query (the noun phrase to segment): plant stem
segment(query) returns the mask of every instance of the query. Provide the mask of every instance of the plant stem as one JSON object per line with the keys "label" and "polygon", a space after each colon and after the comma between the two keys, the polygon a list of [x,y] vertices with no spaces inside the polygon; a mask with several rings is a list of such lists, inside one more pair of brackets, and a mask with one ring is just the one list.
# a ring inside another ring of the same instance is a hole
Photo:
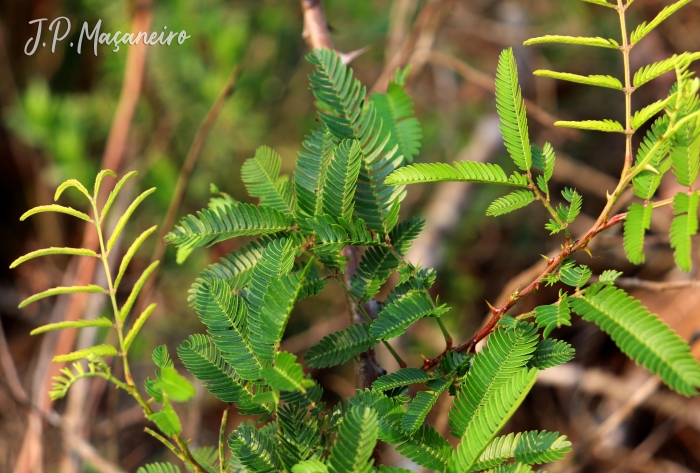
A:
{"label": "plant stem", "polygon": [[[348,297],[352,300],[362,315],[365,320],[370,324],[372,323],[372,319],[359,302],[349,290],[346,285],[338,275],[335,275],[335,278],[346,293]],[[392,355],[402,369],[408,365],[405,362],[390,344],[386,340],[382,340],[382,342]]]}
{"label": "plant stem", "polygon": [[222,418],[219,435],[219,449],[220,473],[226,473],[225,443],[225,436],[228,414],[228,408],[224,410]]}
{"label": "plant stem", "polygon": [[[104,243],[104,237],[101,226],[102,220],[97,208],[96,195],[91,201],[95,217],[95,222],[101,254],[100,255],[104,268],[108,287],[108,291],[114,313],[115,325],[119,337],[120,351],[119,355],[122,359],[126,384],[110,375],[108,380],[129,393],[138,403],[142,408],[146,417],[154,413],[150,403],[144,400],[138,388],[134,382],[129,367],[127,353],[124,343],[123,327],[127,314],[122,318],[116,299],[116,294],[108,261],[109,253]],[[181,452],[178,454],[174,446],[164,438],[149,429],[146,430],[171,449],[182,461],[191,465],[197,473],[206,471],[203,467],[195,460],[186,444],[180,436],[176,434],[172,436]]]}

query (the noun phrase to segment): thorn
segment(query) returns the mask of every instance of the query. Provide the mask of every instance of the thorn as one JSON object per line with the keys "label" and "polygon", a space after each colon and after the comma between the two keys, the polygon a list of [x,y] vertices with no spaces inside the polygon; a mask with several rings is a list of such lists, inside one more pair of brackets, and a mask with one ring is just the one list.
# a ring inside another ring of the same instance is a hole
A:
{"label": "thorn", "polygon": [[339,53],[341,60],[344,65],[347,65],[355,59],[370,49],[370,45],[364,47],[357,50],[346,53]]}
{"label": "thorn", "polygon": [[592,254],[589,248],[588,249],[588,245],[585,246],[580,249],[589,255],[589,257],[593,258]]}
{"label": "thorn", "polygon": [[540,255],[543,259],[549,263],[551,263],[551,259],[548,256],[541,254]]}
{"label": "thorn", "polygon": [[497,309],[491,305],[488,301],[485,301],[488,306],[490,309],[493,315],[496,315],[498,313],[498,309]]}
{"label": "thorn", "polygon": [[421,353],[419,353],[419,355],[423,361],[424,362],[429,361],[429,360],[426,356]]}
{"label": "thorn", "polygon": [[606,194],[607,200],[610,200],[612,196],[613,195],[609,194],[609,193],[606,189]]}
{"label": "thorn", "polygon": [[651,165],[647,163],[643,168],[644,169],[652,172],[658,175],[659,174],[660,174],[658,170]]}

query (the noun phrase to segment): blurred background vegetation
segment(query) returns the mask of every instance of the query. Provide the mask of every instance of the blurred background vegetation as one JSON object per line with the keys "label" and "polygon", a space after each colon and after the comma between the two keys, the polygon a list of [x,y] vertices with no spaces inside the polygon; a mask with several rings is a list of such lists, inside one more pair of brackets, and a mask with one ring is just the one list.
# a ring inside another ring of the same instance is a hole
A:
{"label": "blurred background vegetation", "polygon": [[[19,223],[19,215],[32,206],[50,203],[56,185],[71,176],[90,186],[99,168],[124,81],[128,49],[100,46],[96,57],[89,48],[80,55],[67,43],[78,38],[81,24],[102,21],[102,32],[129,31],[137,7],[151,9],[150,31],[185,30],[192,37],[182,44],[148,47],[143,82],[118,173],[139,170],[138,189],[157,187],[158,191],[141,206],[128,229],[128,240],[163,220],[181,167],[197,130],[236,65],[243,67],[235,89],[209,132],[177,218],[207,206],[211,183],[236,198],[245,199],[239,168],[259,145],[268,144],[283,156],[283,172],[291,173],[302,139],[316,127],[315,107],[306,79],[312,68],[304,58],[309,48],[302,38],[303,20],[299,2],[274,0],[168,0],[147,5],[103,0],[2,0],[0,8],[0,314],[4,334],[22,386],[34,396],[34,372],[42,354],[40,337],[29,337],[29,330],[50,320],[55,301],[48,300],[19,311],[16,304],[30,294],[58,285],[72,264],[62,257],[38,259],[12,270],[6,269],[17,256],[45,246],[80,246],[84,227],[71,218],[47,217]],[[621,75],[620,54],[613,50],[562,46],[520,47],[526,38],[550,33],[620,38],[615,13],[577,0],[382,0],[355,2],[328,0],[323,3],[336,48],[345,52],[370,47],[352,63],[356,76],[370,88],[405,41],[418,36],[408,58],[414,67],[408,84],[425,137],[418,162],[450,161],[467,157],[498,162],[510,169],[494,120],[495,105],[491,88],[499,52],[510,45],[515,49],[525,96],[534,104],[540,119],[529,122],[534,143],[552,142],[565,161],[555,178],[559,187],[575,186],[584,194],[584,213],[594,219],[604,204],[606,186],[622,168],[623,140],[617,135],[554,129],[546,113],[565,119],[622,118],[624,109],[622,93],[532,77],[531,71],[542,68],[576,73]],[[635,405],[613,426],[601,432],[602,421],[621,409],[645,379],[594,327],[578,323],[556,334],[575,345],[578,355],[569,367],[541,380],[509,428],[560,430],[579,447],[557,471],[700,471],[700,408],[697,402],[681,399],[660,388]],[[487,187],[411,187],[401,213],[441,221],[418,254],[439,270],[434,290],[453,310],[443,318],[460,342],[471,336],[486,314],[485,300],[495,303],[516,286],[528,284],[527,269],[562,242],[546,236],[544,211],[529,209],[497,219],[483,217],[486,206],[501,191]],[[175,264],[175,251],[168,247],[152,299],[159,304],[134,352],[134,375],[140,380],[151,373],[150,350],[164,342],[173,350],[187,335],[204,329],[187,303],[187,289],[204,266],[246,242],[239,238],[195,253],[182,265]],[[144,462],[168,458],[168,453],[142,430],[146,422],[126,399],[94,382],[89,387],[80,432],[109,460],[132,472]],[[616,268],[647,279],[666,280],[683,277],[673,272],[663,212],[657,212],[646,265],[636,270],[624,261],[619,228],[610,232],[583,262],[598,270]],[[301,302],[288,327],[286,349],[301,354],[324,335],[347,324],[345,300],[339,288],[330,286],[318,298]],[[667,21],[632,52],[632,70],[679,52],[700,50],[700,2],[693,2]],[[13,471],[24,439],[30,407],[18,401],[8,383],[8,358],[4,354],[0,384],[0,471]],[[700,299],[692,290],[666,293],[636,293],[688,340],[700,328]],[[198,445],[214,445],[223,404],[203,391],[183,414],[186,432]],[[36,32],[31,19],[69,16],[73,30],[53,54],[48,46],[27,57],[23,46]],[[440,332],[430,323],[402,338],[397,348],[414,366],[442,351]],[[60,429],[46,425],[41,438],[45,471],[93,471],[89,463],[65,460]],[[354,392],[351,364],[315,373],[325,389],[329,405]],[[636,108],[664,96],[674,79],[666,75],[633,95]],[[668,1],[638,0],[629,11],[631,25],[652,18]],[[144,246],[127,274],[132,284],[148,263],[154,243]],[[520,312],[551,301],[559,287],[553,287],[523,301]],[[445,431],[448,401],[430,422]],[[397,368],[380,346],[379,360],[389,371]],[[393,452],[386,452],[386,462],[408,466]],[[67,204],[79,208],[84,205],[70,192],[65,197]],[[230,417],[229,431],[242,419]]]}

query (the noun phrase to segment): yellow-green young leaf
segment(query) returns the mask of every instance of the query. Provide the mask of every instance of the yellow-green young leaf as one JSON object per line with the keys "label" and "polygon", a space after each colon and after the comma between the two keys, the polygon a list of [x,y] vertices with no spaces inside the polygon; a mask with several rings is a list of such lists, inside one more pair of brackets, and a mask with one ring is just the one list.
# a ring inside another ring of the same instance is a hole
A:
{"label": "yellow-green young leaf", "polygon": [[114,346],[107,344],[103,344],[84,349],[79,350],[63,355],[58,355],[53,358],[53,362],[62,362],[73,361],[81,359],[87,359],[93,355],[102,357],[109,356],[118,356],[118,351]]}
{"label": "yellow-green young leaf", "polygon": [[92,198],[86,188],[78,180],[74,179],[69,179],[59,185],[55,192],[54,201],[57,201],[64,190],[70,187],[75,187],[88,198],[88,200],[92,201]]}
{"label": "yellow-green young leaf", "polygon": [[608,132],[615,132],[624,133],[624,128],[619,122],[607,119],[605,120],[597,120],[575,121],[558,121],[553,124],[556,126],[588,130]]}
{"label": "yellow-green young leaf", "polygon": [[660,100],[651,104],[636,112],[634,114],[631,120],[632,129],[637,130],[652,117],[664,109],[671,99],[675,97],[675,93],[664,100]]}
{"label": "yellow-green young leaf", "polygon": [[176,257],[176,263],[179,265],[183,264],[195,249],[194,247],[179,247],[177,248]]}
{"label": "yellow-green young leaf", "polygon": [[140,247],[145,240],[157,229],[157,225],[144,231],[132,244],[122,259],[119,269],[118,274],[114,282],[113,286],[115,290],[117,289],[128,266],[128,265],[136,252]]}
{"label": "yellow-green young leaf", "polygon": [[607,2],[607,0],[581,0],[585,2],[594,4],[611,8],[615,8],[615,6]]}
{"label": "yellow-green young leaf", "polygon": [[103,219],[111,208],[117,196],[128,180],[137,175],[138,175],[138,171],[131,171],[122,177],[117,183],[114,188],[110,193],[107,200],[100,213],[100,218]]}
{"label": "yellow-green young leaf", "polygon": [[687,272],[692,268],[692,259],[691,255],[692,245],[691,237],[697,233],[698,229],[698,208],[700,193],[696,191],[690,195],[683,193],[678,193],[674,198],[673,212],[675,216],[672,222],[670,230],[670,236],[671,246],[674,250],[674,258],[678,267]]}
{"label": "yellow-green young leaf", "polygon": [[136,299],[140,291],[148,278],[159,265],[159,261],[155,261],[146,268],[134,286],[127,300],[122,307],[119,312],[120,322],[124,322]]}
{"label": "yellow-green young leaf", "polygon": [[48,205],[38,206],[31,209],[26,212],[20,217],[20,222],[31,216],[38,213],[47,212],[55,212],[67,214],[75,217],[79,218],[88,222],[92,222],[91,218],[86,214],[70,207],[67,207],[55,204]]}
{"label": "yellow-green young leaf", "polygon": [[160,369],[160,378],[155,382],[154,387],[163,391],[175,402],[185,402],[195,396],[196,392],[195,388],[189,380],[178,373],[175,367],[167,366]]}
{"label": "yellow-green young leaf", "polygon": [[622,90],[623,86],[619,80],[611,76],[595,75],[584,76],[575,74],[558,72],[546,70],[538,70],[533,73],[535,76],[546,77],[589,85],[596,86],[618,90]]}
{"label": "yellow-green young leaf", "polygon": [[18,307],[22,308],[35,301],[48,297],[56,295],[78,293],[104,293],[106,292],[104,288],[92,284],[85,286],[56,287],[31,296],[20,303]]}
{"label": "yellow-green young leaf", "polygon": [[694,53],[684,53],[679,55],[675,55],[670,58],[640,68],[635,74],[633,80],[634,87],[638,88],[644,84],[664,74],[674,70],[677,64],[680,67],[684,67],[688,65],[692,62],[700,59],[700,52]]}
{"label": "yellow-green young leaf", "polygon": [[117,239],[131,216],[140,203],[149,195],[156,191],[156,187],[146,190],[136,198],[128,208],[125,213],[121,216],[107,244],[107,251],[110,251],[116,242]]}
{"label": "yellow-green young leaf", "polygon": [[69,328],[98,327],[109,327],[113,326],[112,321],[104,317],[100,317],[92,320],[85,320],[67,321],[49,324],[37,328],[31,331],[29,335],[35,335],[54,330]]}
{"label": "yellow-green young leaf", "polygon": [[149,415],[148,419],[155,423],[158,428],[165,434],[168,436],[176,435],[182,432],[182,426],[178,417],[168,399],[167,394],[164,398],[164,402],[161,410]]}
{"label": "yellow-green young leaf", "polygon": [[661,23],[682,7],[689,3],[692,0],[679,0],[677,2],[667,6],[649,23],[643,22],[633,31],[630,37],[631,41],[631,44],[635,44],[648,34]]}
{"label": "yellow-green young leaf", "polygon": [[132,327],[125,338],[123,346],[125,352],[128,352],[130,346],[138,333],[154,310],[158,304],[152,303],[143,311],[134,323]]}
{"label": "yellow-green young leaf", "polygon": [[94,186],[94,194],[95,199],[97,198],[102,182],[105,177],[110,176],[114,178],[118,177],[114,171],[106,169],[99,172],[96,178]]}
{"label": "yellow-green young leaf", "polygon": [[559,43],[581,45],[598,47],[615,49],[619,49],[619,44],[615,41],[611,39],[606,39],[599,37],[577,37],[554,35],[545,35],[545,36],[528,39],[522,44],[527,45],[554,43]]}
{"label": "yellow-green young leaf", "polygon": [[27,254],[17,259],[10,265],[10,269],[14,268],[20,264],[34,258],[47,255],[54,255],[58,254],[61,255],[84,256],[98,257],[99,255],[92,250],[79,248],[63,248],[51,247],[45,249],[37,250]]}

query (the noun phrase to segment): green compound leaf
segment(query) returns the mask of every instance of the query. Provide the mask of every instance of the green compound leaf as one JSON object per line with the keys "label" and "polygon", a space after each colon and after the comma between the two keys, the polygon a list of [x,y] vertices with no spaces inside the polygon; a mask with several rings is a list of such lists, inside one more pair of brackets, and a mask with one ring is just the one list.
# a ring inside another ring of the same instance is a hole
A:
{"label": "green compound leaf", "polygon": [[23,221],[30,216],[40,213],[47,212],[54,212],[67,214],[81,219],[88,222],[92,222],[91,218],[86,214],[70,207],[67,207],[55,204],[39,206],[33,208],[27,211],[20,217],[20,221]]}
{"label": "green compound leaf", "polygon": [[246,160],[241,169],[241,177],[250,196],[259,198],[261,203],[269,206],[291,217],[293,213],[292,191],[287,176],[280,176],[282,158],[273,150],[266,146],[262,146],[257,149],[254,157]]}
{"label": "green compound leaf", "polygon": [[570,260],[561,265],[560,272],[560,278],[563,283],[573,287],[580,288],[585,285],[592,275],[592,271],[585,265],[576,266],[573,261]]}
{"label": "green compound leaf", "polygon": [[387,177],[385,182],[389,185],[397,185],[433,182],[470,182],[489,183],[519,187],[527,187],[527,181],[522,181],[518,179],[508,178],[502,168],[496,164],[464,161],[455,161],[452,166],[445,163],[416,164],[400,168]]}
{"label": "green compound leaf", "polygon": [[636,44],[643,38],[652,31],[660,24],[674,13],[687,4],[692,0],[680,0],[665,7],[648,25],[646,21],[641,23],[631,34],[630,38],[631,44]]}
{"label": "green compound leaf", "polygon": [[535,307],[535,318],[538,328],[544,328],[543,337],[547,338],[553,329],[560,327],[563,325],[570,326],[570,313],[568,297],[564,295],[558,304]]}
{"label": "green compound leaf", "polygon": [[483,397],[478,396],[476,392],[471,389],[467,381],[462,392],[469,400],[470,404],[477,406],[475,410],[466,410],[454,409],[450,412],[453,418],[458,417],[465,427],[460,443],[450,458],[447,465],[447,472],[452,473],[464,472],[473,470],[481,455],[495,436],[503,427],[524,400],[526,396],[536,381],[538,370],[522,368],[496,390]]}
{"label": "green compound leaf", "polygon": [[671,159],[668,157],[671,144],[671,140],[661,140],[668,127],[669,119],[666,115],[655,121],[643,139],[639,146],[636,159],[637,167],[651,152],[651,157],[649,163],[657,172],[647,169],[642,169],[633,179],[633,191],[636,196],[644,200],[650,200],[654,195],[664,175],[671,168]]}
{"label": "green compound leaf", "polygon": [[325,176],[338,139],[324,126],[308,135],[302,145],[304,149],[298,153],[296,164],[298,169],[294,174],[295,201],[297,212],[301,217],[302,221],[315,215],[321,211],[322,194]]}
{"label": "green compound leaf", "polygon": [[299,463],[293,466],[291,470],[292,473],[328,473],[328,467],[322,462],[318,460],[307,460]]}
{"label": "green compound leaf", "polygon": [[[532,356],[538,339],[537,330],[534,324],[520,322],[514,330],[498,329],[489,336],[487,348],[475,356],[471,369],[467,373],[462,388],[456,397],[449,416],[449,424],[452,434],[458,438],[463,438],[469,426],[484,413],[488,410],[494,400],[503,393],[505,384],[519,376],[526,376],[529,380],[529,375],[523,375],[524,368]],[[513,389],[518,390],[511,386],[510,394],[514,394]]]}
{"label": "green compound leaf", "polygon": [[414,117],[414,108],[412,99],[405,91],[403,85],[395,80],[390,82],[386,94],[378,93],[371,93],[370,100],[374,103],[378,119],[381,121],[386,130],[390,132],[390,136],[387,146],[388,150],[398,146],[398,155],[403,157],[405,162],[411,163],[420,150],[422,137],[422,133],[419,121]]}
{"label": "green compound leaf", "polygon": [[51,248],[42,249],[31,252],[17,259],[10,265],[10,270],[25,262],[34,258],[42,256],[59,254],[61,255],[82,256],[99,257],[99,255],[92,250],[79,248],[63,248],[49,247]]}
{"label": "green compound leaf", "polygon": [[529,139],[527,120],[525,106],[518,80],[517,65],[511,48],[503,51],[499,58],[496,79],[496,93],[497,111],[501,121],[500,129],[509,154],[518,168],[528,172],[532,164],[531,149]]}
{"label": "green compound leaf", "polygon": [[276,439],[255,428],[252,422],[240,424],[236,430],[230,434],[228,441],[229,447],[234,458],[244,466],[247,471],[259,473],[275,473],[279,471],[280,467],[280,461],[278,456]]}
{"label": "green compound leaf", "polygon": [[375,339],[384,340],[388,340],[403,334],[408,327],[417,321],[428,316],[439,316],[448,310],[445,306],[435,307],[429,295],[424,291],[412,291],[397,300],[387,304],[372,323],[370,327],[370,333]]}
{"label": "green compound leaf", "polygon": [[29,304],[47,297],[57,295],[79,293],[106,293],[106,290],[102,287],[90,284],[86,286],[56,287],[36,294],[24,300],[19,304],[18,308],[23,308]]}
{"label": "green compound leaf", "polygon": [[261,375],[272,388],[285,391],[297,391],[306,392],[306,388],[313,384],[313,381],[305,379],[304,373],[302,367],[296,361],[297,357],[291,353],[285,352],[279,352],[275,354],[274,366],[262,369]]}
{"label": "green compound leaf", "polygon": [[330,334],[326,336],[317,344],[311,347],[305,356],[306,364],[311,368],[325,368],[338,365],[346,362],[358,355],[374,347],[377,342],[369,333],[369,327],[364,324],[354,324],[344,329]]}
{"label": "green compound leaf", "polygon": [[405,432],[409,434],[413,434],[423,425],[428,414],[435,404],[440,394],[450,386],[450,382],[440,378],[428,382],[430,390],[418,392],[415,397],[406,407],[406,413],[402,420],[402,426]]}
{"label": "green compound leaf", "polygon": [[[357,298],[363,301],[368,301],[376,295],[392,273],[399,265],[399,260],[392,249],[388,247],[370,246],[363,254],[358,268],[351,281],[350,288],[352,294]],[[408,251],[412,242],[417,238],[424,226],[425,221],[418,218],[413,218],[402,221],[392,230],[388,236],[394,250],[402,255]]]}
{"label": "green compound leaf", "polygon": [[545,77],[589,85],[620,90],[623,88],[622,83],[617,79],[611,76],[595,75],[584,76],[570,73],[565,73],[546,70],[538,70],[533,72],[533,75],[541,77]]}
{"label": "green compound leaf", "polygon": [[291,230],[292,226],[290,219],[282,212],[271,207],[263,205],[256,206],[243,203],[233,203],[214,210],[206,209],[198,212],[197,216],[191,215],[183,218],[180,225],[175,227],[165,238],[166,242],[185,248],[195,248],[214,244],[235,237],[261,235]]}
{"label": "green compound leaf", "polygon": [[52,362],[64,362],[73,361],[81,359],[89,359],[94,356],[104,357],[107,356],[116,356],[119,354],[117,350],[114,346],[107,344],[102,344],[79,350],[67,354],[54,356]]}
{"label": "green compound leaf", "polygon": [[486,211],[486,216],[499,216],[524,207],[535,201],[535,195],[530,191],[522,190],[518,190],[497,199],[490,204]]}
{"label": "green compound leaf", "polygon": [[375,410],[367,407],[363,408],[356,406],[352,406],[346,412],[340,425],[337,438],[330,450],[330,455],[328,463],[330,473],[368,473],[374,470],[373,466],[372,453],[377,441],[378,431],[378,425],[377,414]]}
{"label": "green compound leaf", "polygon": [[573,222],[580,212],[582,204],[582,196],[575,190],[567,187],[562,191],[562,195],[566,201],[570,203],[569,207],[559,203],[557,210],[557,215],[560,220],[566,224]]}
{"label": "green compound leaf", "polygon": [[30,335],[36,335],[50,331],[68,328],[100,327],[112,327],[113,325],[112,321],[104,317],[100,317],[92,320],[86,320],[66,321],[44,325],[35,329],[30,332]]}
{"label": "green compound leaf", "polygon": [[425,424],[402,444],[396,447],[397,451],[419,465],[433,471],[442,471],[453,450],[449,442],[430,425]]}
{"label": "green compound leaf", "polygon": [[382,376],[375,381],[372,386],[373,391],[378,391],[380,392],[390,390],[399,387],[428,382],[431,378],[423,369],[409,367],[401,369],[393,373]]}
{"label": "green compound leaf", "polygon": [[198,380],[202,381],[209,392],[224,402],[242,404],[246,405],[252,401],[252,395],[244,388],[242,380],[236,374],[232,366],[223,359],[220,350],[204,335],[192,335],[179,346],[177,351],[179,357],[189,372],[193,374]]}
{"label": "green compound leaf", "polygon": [[362,159],[360,144],[355,140],[343,140],[336,148],[331,158],[329,167],[326,173],[321,198],[322,202],[321,206],[324,213],[348,220],[352,218],[354,206],[354,197]]}
{"label": "green compound leaf", "polygon": [[553,124],[556,126],[586,130],[608,132],[613,132],[624,133],[624,128],[619,122],[607,119],[605,120],[597,120],[575,121],[558,121]]}
{"label": "green compound leaf", "polygon": [[337,139],[354,139],[359,142],[362,153],[362,161],[356,189],[355,212],[374,232],[385,234],[389,232],[398,221],[399,204],[406,194],[403,186],[391,187],[384,183],[385,177],[403,164],[403,157],[397,153],[398,145],[392,148],[388,146],[391,135],[384,127],[372,100],[365,102],[366,90],[358,80],[353,78],[353,72],[343,63],[342,58],[336,53],[324,48],[315,50],[306,57],[317,68],[310,77],[310,87],[314,95],[322,105],[324,111],[319,114],[320,119]]}
{"label": "green compound leaf", "polygon": [[528,368],[536,368],[542,370],[563,364],[573,359],[575,355],[575,351],[569,343],[559,340],[548,338],[539,342],[532,356],[527,365]]}
{"label": "green compound leaf", "polygon": [[545,35],[545,36],[528,39],[522,44],[526,46],[540,44],[559,43],[589,46],[615,49],[619,49],[619,44],[615,41],[611,39],[606,39],[599,37],[578,37],[555,35]]}
{"label": "green compound leaf", "polygon": [[698,206],[700,198],[700,193],[696,191],[689,195],[686,193],[677,193],[674,198],[673,211],[674,217],[670,229],[670,238],[671,246],[674,250],[674,258],[678,267],[687,272],[691,270],[692,266],[692,242],[691,237],[697,234],[698,230]]}
{"label": "green compound leaf", "polygon": [[650,205],[642,205],[635,202],[630,205],[627,215],[623,223],[624,229],[623,244],[628,260],[634,264],[641,264],[645,261],[644,249],[643,251],[644,243],[645,233],[650,227],[653,207]]}
{"label": "green compound leaf", "polygon": [[185,402],[194,397],[197,394],[195,388],[190,381],[178,373],[174,367],[167,366],[160,369],[160,377],[156,382],[154,387],[161,390],[166,393],[171,400],[177,402]]}
{"label": "green compound leaf", "polygon": [[546,463],[552,463],[561,459],[570,451],[572,446],[565,436],[559,436],[558,432],[534,431],[515,433],[495,438],[483,452],[473,470],[483,470],[495,467],[513,459],[517,462],[528,465]]}
{"label": "green compound leaf", "polygon": [[[548,182],[552,178],[555,162],[555,154],[552,145],[546,141],[541,151],[534,143],[531,147],[532,151],[533,166],[542,171],[545,182]],[[546,186],[544,186],[543,191],[547,192]]]}
{"label": "green compound leaf", "polygon": [[653,373],[657,375],[672,389],[683,395],[690,396],[697,394],[697,389],[700,385],[700,367],[697,361],[689,352],[690,348],[679,336],[654,314],[650,313],[641,303],[622,290],[613,286],[607,286],[590,294],[586,293],[583,298],[573,298],[571,302],[572,310],[578,314],[585,320],[595,323],[612,338],[622,352]]}
{"label": "green compound leaf", "polygon": [[176,466],[169,463],[157,462],[155,463],[151,463],[143,466],[138,469],[136,473],[180,473],[180,469]]}

